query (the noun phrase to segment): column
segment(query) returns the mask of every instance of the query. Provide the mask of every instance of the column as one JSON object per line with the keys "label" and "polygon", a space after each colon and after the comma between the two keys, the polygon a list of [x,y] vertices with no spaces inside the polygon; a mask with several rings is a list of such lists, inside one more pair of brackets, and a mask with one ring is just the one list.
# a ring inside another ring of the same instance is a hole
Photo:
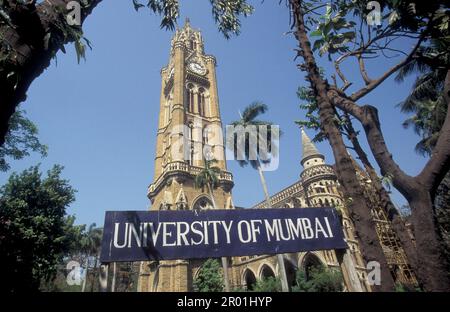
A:
{"label": "column", "polygon": [[164,121],[165,117],[165,101],[164,90],[166,85],[165,80],[166,71],[164,68],[161,72],[161,80],[162,80],[160,96],[160,106],[159,117],[157,137],[156,144],[155,167],[154,181],[159,177],[162,172],[162,159],[164,151],[162,147],[163,145],[164,133],[162,129],[165,127]]}
{"label": "column", "polygon": [[172,161],[183,161],[184,157],[183,148],[184,150],[183,137],[183,131],[185,115],[184,110],[184,100],[185,66],[185,50],[183,42],[178,41],[175,42],[173,47],[174,51],[174,82],[172,114],[171,128],[172,144],[176,146],[176,151],[172,150]]}

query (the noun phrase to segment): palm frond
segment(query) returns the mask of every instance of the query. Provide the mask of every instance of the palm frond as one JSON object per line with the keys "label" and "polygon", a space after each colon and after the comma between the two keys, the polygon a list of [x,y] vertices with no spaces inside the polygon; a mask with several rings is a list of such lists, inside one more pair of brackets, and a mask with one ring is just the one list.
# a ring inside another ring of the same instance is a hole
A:
{"label": "palm frond", "polygon": [[429,70],[429,66],[420,58],[416,58],[405,65],[399,69],[395,79],[396,82],[403,82],[406,78],[408,76],[415,72],[419,72],[422,73],[428,70]]}
{"label": "palm frond", "polygon": [[261,102],[255,101],[244,109],[244,111],[242,114],[242,120],[246,123],[247,123],[254,120],[255,118],[261,114],[265,113],[268,109],[267,105]]}

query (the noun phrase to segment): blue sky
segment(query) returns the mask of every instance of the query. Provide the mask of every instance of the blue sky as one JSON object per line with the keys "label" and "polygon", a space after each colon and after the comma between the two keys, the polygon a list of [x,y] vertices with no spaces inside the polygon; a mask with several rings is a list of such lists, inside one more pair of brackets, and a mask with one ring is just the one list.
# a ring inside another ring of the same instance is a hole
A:
{"label": "blue sky", "polygon": [[[58,53],[56,61],[30,86],[27,101],[21,105],[39,128],[41,141],[49,146],[49,156],[43,159],[35,155],[19,161],[13,161],[11,171],[0,175],[0,185],[4,183],[12,171],[20,171],[39,162],[45,171],[55,164],[66,166],[63,174],[77,190],[76,201],[67,212],[76,215],[78,222],[102,224],[105,210],[144,210],[149,208],[146,190],[153,176],[153,164],[160,92],[160,69],[168,62],[171,32],[159,29],[160,18],[145,10],[136,13],[130,1],[104,1],[87,20],[84,27],[85,36],[92,42],[93,50],[87,52],[87,60],[77,64],[73,46],[67,47],[67,54]],[[211,9],[207,1],[181,1],[181,16],[178,23],[183,24],[185,17],[190,17],[192,27],[201,29],[205,42],[205,52],[215,55],[218,61],[217,76],[222,119],[224,124],[239,118],[238,111],[255,100],[263,101],[270,107],[264,118],[280,125],[284,133],[280,145],[280,162],[278,170],[266,173],[270,193],[274,193],[295,182],[301,171],[300,160],[301,154],[300,131],[293,121],[305,117],[299,108],[296,93],[298,86],[307,84],[294,61],[295,40],[285,32],[289,31],[288,9],[276,1],[254,1],[255,14],[242,21],[242,35],[227,40],[218,32],[211,15]],[[414,147],[419,138],[410,130],[404,130],[400,122],[406,117],[394,106],[403,99],[409,90],[411,83],[397,84],[391,79],[360,102],[376,105],[379,109],[386,140],[395,158],[408,174],[417,174],[425,162],[424,158],[415,154]],[[227,168],[234,174],[235,186],[233,193],[234,201],[237,206],[249,207],[262,199],[263,195],[257,172],[250,168],[242,168],[230,161]],[[334,163],[331,150],[326,142],[318,144],[328,163]],[[378,72],[392,61],[380,60],[376,63],[368,64],[368,69]],[[359,75],[352,66],[344,66],[350,79]],[[399,194],[395,193],[393,198],[398,205],[406,202]],[[326,69],[331,69],[329,62],[325,58],[319,62]],[[308,130],[311,137],[315,134]]]}

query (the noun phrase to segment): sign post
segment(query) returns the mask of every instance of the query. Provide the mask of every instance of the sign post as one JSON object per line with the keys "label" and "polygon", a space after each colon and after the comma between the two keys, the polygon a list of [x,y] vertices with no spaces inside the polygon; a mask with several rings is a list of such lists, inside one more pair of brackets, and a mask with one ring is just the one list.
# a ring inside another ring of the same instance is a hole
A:
{"label": "sign post", "polygon": [[303,208],[273,209],[262,209],[222,210],[188,211],[106,211],[104,231],[100,261],[104,263],[126,261],[168,260],[180,259],[211,258],[268,254],[279,254],[305,251],[339,249],[347,249],[337,211],[332,208]]}

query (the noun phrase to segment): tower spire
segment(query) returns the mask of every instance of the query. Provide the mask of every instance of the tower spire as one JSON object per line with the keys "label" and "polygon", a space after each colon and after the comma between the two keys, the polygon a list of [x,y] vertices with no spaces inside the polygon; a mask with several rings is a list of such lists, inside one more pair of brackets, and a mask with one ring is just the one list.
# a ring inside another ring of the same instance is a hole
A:
{"label": "tower spire", "polygon": [[314,158],[319,158],[324,159],[324,156],[320,153],[315,145],[308,136],[305,131],[303,127],[301,127],[302,148],[302,156],[301,163],[304,167],[304,163],[308,160]]}

